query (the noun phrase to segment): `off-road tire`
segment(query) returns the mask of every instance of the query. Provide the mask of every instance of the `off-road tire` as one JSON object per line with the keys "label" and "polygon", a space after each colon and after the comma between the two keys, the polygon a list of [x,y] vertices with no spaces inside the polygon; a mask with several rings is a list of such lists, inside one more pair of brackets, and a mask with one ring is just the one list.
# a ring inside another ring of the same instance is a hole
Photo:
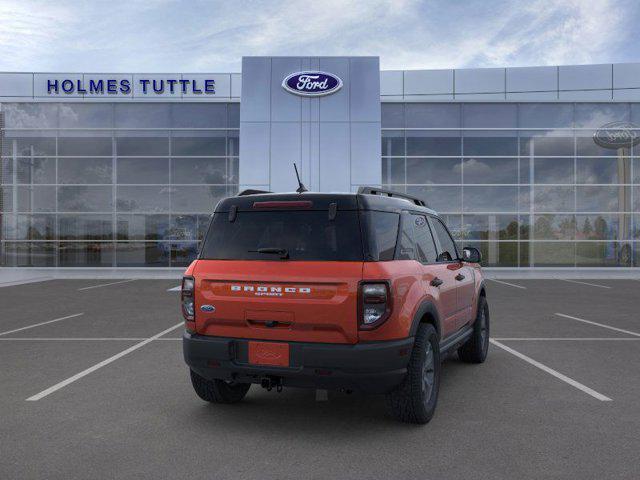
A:
{"label": "off-road tire", "polygon": [[[432,325],[423,323],[419,325],[407,370],[407,375],[401,384],[394,390],[385,396],[388,412],[396,419],[406,423],[425,424],[430,421],[434,414],[437,402],[441,371],[441,365],[438,334]],[[431,389],[425,385],[426,371],[431,368]]]}
{"label": "off-road tire", "polygon": [[489,341],[490,327],[489,307],[485,297],[481,296],[478,303],[478,309],[475,321],[473,327],[473,332],[470,338],[458,350],[458,356],[463,362],[470,363],[483,363],[487,357]]}
{"label": "off-road tire", "polygon": [[208,402],[215,403],[229,404],[236,403],[242,400],[250,388],[251,384],[245,383],[229,383],[222,380],[209,380],[202,377],[192,370],[190,372],[191,381],[196,394],[202,399]]}

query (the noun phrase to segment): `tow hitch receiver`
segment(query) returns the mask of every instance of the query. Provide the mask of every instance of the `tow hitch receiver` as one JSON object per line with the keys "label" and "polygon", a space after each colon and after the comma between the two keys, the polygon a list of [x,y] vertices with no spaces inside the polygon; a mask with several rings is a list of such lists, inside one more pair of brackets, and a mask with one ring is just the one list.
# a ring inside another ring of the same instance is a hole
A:
{"label": "tow hitch receiver", "polygon": [[261,379],[261,386],[270,392],[275,386],[277,392],[280,393],[283,388],[283,383],[281,377],[272,376],[268,376]]}

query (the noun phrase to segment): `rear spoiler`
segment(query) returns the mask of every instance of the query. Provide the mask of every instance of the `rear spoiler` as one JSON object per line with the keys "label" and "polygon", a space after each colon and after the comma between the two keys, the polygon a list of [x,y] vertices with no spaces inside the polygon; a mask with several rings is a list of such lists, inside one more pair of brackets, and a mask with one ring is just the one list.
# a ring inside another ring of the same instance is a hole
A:
{"label": "rear spoiler", "polygon": [[265,194],[272,193],[274,192],[264,190],[250,189],[246,189],[240,192],[239,192],[237,196],[245,196],[250,195]]}

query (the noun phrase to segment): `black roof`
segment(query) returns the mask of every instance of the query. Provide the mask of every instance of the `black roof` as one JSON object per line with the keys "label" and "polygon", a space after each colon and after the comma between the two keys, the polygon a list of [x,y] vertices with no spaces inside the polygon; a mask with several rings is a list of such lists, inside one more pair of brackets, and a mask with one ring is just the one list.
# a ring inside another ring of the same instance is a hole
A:
{"label": "black roof", "polygon": [[397,212],[405,210],[418,211],[434,215],[438,214],[434,211],[408,198],[368,193],[319,193],[315,192],[293,193],[273,193],[269,192],[259,193],[251,193],[226,198],[218,202],[215,212],[229,212],[234,206],[239,211],[253,210],[255,202],[284,201],[312,201],[312,210],[328,210],[331,203],[337,203],[337,210],[371,210]]}

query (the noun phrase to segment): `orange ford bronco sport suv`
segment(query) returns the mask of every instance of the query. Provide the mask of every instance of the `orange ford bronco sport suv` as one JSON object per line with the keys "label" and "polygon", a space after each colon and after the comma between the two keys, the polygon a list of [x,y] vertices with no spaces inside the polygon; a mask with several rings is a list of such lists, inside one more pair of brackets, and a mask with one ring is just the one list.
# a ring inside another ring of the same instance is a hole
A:
{"label": "orange ford bronco sport suv", "polygon": [[423,201],[398,193],[362,186],[357,194],[311,193],[275,194],[248,190],[218,203],[198,258],[186,270],[182,285],[182,311],[187,323],[183,341],[184,359],[190,368],[192,384],[199,397],[214,404],[240,402],[254,382],[268,389],[291,386],[385,394],[391,415],[405,422],[426,423],[434,416],[444,356],[456,350],[461,361],[480,364],[487,356],[489,333],[489,313],[478,250],[469,247],[459,251],[445,224]]}

